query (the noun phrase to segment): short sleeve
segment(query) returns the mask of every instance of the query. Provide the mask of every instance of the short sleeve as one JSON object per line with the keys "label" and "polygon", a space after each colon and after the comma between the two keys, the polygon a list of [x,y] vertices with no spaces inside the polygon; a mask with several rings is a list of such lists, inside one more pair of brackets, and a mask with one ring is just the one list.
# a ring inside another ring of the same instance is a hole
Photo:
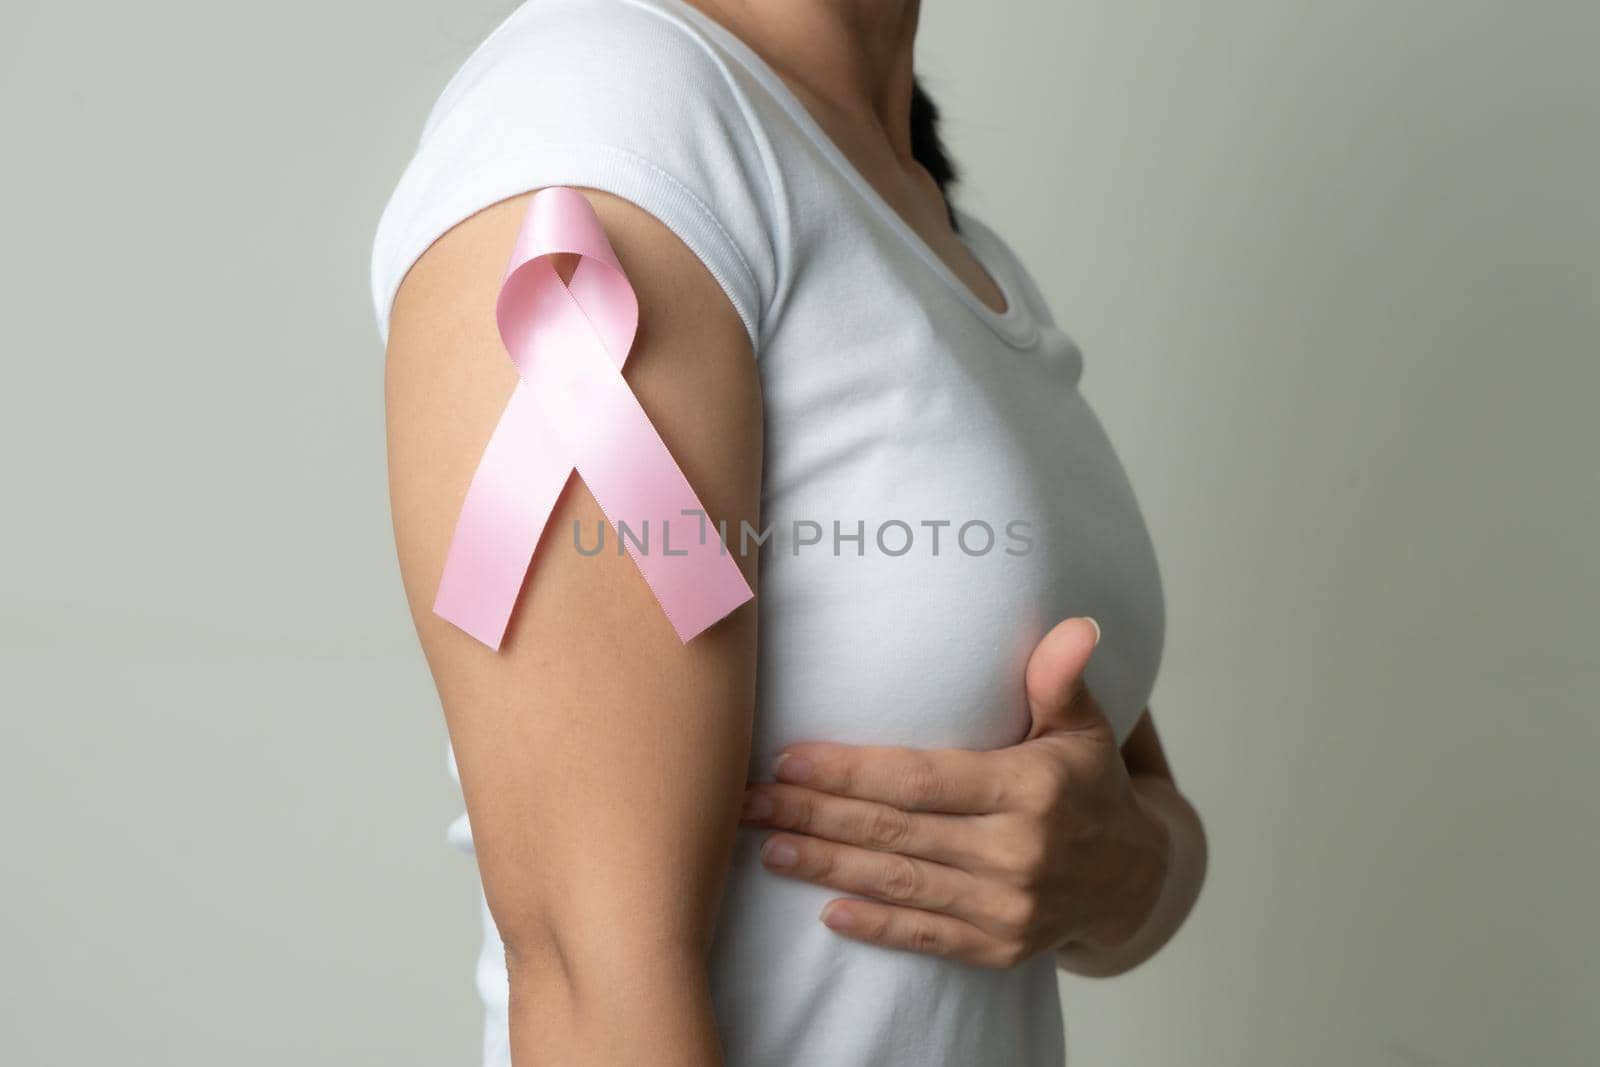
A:
{"label": "short sleeve", "polygon": [[372,251],[372,295],[381,335],[387,340],[389,313],[401,280],[426,249],[456,224],[498,201],[541,187],[561,185],[599,189],[633,202],[669,227],[702,262],[727,295],[759,352],[763,319],[777,285],[775,196],[769,150],[753,125],[743,87],[712,44],[676,14],[641,0],[527,0],[479,46],[445,87],[424,126],[419,144],[382,213]]}

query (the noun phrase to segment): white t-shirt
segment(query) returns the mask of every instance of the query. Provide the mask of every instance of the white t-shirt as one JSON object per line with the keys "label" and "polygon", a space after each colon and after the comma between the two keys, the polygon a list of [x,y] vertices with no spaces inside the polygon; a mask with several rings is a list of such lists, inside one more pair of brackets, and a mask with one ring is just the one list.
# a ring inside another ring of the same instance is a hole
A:
{"label": "white t-shirt", "polygon": [[[382,333],[403,274],[435,239],[475,211],[510,196],[551,184],[599,188],[635,202],[668,225],[709,268],[749,331],[763,382],[766,431],[758,684],[751,777],[765,780],[781,746],[799,739],[985,749],[1014,743],[1028,731],[1022,669],[1035,643],[1058,619],[1088,613],[1104,627],[1086,679],[1123,739],[1148,702],[1162,650],[1165,614],[1155,555],[1126,475],[1099,421],[1078,390],[1083,360],[1006,244],[973,216],[957,211],[962,238],[1006,296],[1007,311],[990,310],[851,166],[772,69],[727,30],[679,0],[528,0],[483,42],[444,89],[378,227],[372,262],[372,293]],[[761,831],[740,829],[714,951],[711,986],[729,1067],[941,1067],[1055,1067],[1065,1058],[1054,961],[1048,954],[1004,972],[846,941],[817,919],[835,892],[768,873],[757,860]],[[477,981],[486,1005],[485,1067],[509,1065],[504,955],[487,910]],[[464,817],[452,837],[471,848]]]}

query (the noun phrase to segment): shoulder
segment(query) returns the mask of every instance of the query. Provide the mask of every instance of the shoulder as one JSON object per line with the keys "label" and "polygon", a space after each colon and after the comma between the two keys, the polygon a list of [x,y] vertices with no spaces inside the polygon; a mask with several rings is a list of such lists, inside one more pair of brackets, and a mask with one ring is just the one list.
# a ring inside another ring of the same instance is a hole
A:
{"label": "shoulder", "polygon": [[694,252],[729,296],[755,343],[779,275],[773,233],[778,224],[777,193],[761,134],[754,128],[744,88],[717,47],[669,5],[655,0],[527,0],[474,50],[442,91],[379,223],[372,256],[373,299],[382,331],[398,283],[423,250],[452,226],[492,203],[539,187],[560,184],[597,189],[633,202],[664,223]]}
{"label": "shoulder", "polygon": [[[421,256],[397,295],[385,365],[385,399],[391,496],[397,548],[416,622],[432,659],[451,656],[462,671],[501,671],[431,609],[465,488],[473,479],[493,427],[513,425],[507,398],[517,389],[517,373],[505,350],[495,311],[507,261],[529,205],[531,194],[496,203],[451,229]],[[631,392],[709,516],[734,524],[755,521],[760,497],[763,435],[759,376],[739,322],[682,244],[646,213],[608,193],[585,193],[638,301],[639,329],[622,370]],[[548,536],[550,531],[591,530],[606,520],[586,478],[542,503],[550,511],[543,540],[523,545],[536,560],[506,634],[505,647],[529,670],[551,662],[537,650],[606,643],[616,636],[654,634],[656,654],[674,651],[678,641],[634,565],[619,552],[575,553],[572,538]],[[530,483],[526,500],[527,518],[541,516],[539,489]],[[512,448],[539,447],[543,433],[512,437]],[[758,560],[752,556],[735,559],[753,586]],[[707,648],[735,639],[721,627]],[[519,434],[532,422],[548,422],[525,409]],[[650,666],[649,654],[640,644],[636,664]],[[519,520],[505,517],[512,545]],[[748,637],[748,613],[733,629]]]}
{"label": "shoulder", "polygon": [[[695,25],[660,0],[526,0],[477,47],[442,93],[423,136],[449,123],[452,115],[496,97],[501,105],[521,100],[540,107],[559,107],[585,117],[660,119],[676,125],[684,113],[706,108],[737,115],[740,110],[739,89],[721,52]],[[621,115],[611,110],[624,103],[630,109]]]}

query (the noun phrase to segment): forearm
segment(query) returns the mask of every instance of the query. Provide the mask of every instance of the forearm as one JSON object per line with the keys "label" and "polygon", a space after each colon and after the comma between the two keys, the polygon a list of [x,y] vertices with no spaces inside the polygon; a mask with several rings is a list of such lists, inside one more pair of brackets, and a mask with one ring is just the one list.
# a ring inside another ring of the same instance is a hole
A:
{"label": "forearm", "polygon": [[1203,826],[1193,806],[1186,800],[1169,778],[1153,774],[1139,774],[1132,777],[1135,799],[1147,817],[1164,832],[1166,847],[1153,907],[1129,937],[1112,944],[1069,944],[1056,952],[1061,968],[1085,977],[1108,977],[1125,973],[1156,954],[1178,932],[1192,910],[1204,880],[1207,863],[1207,845]]}
{"label": "forearm", "polygon": [[664,1067],[718,1067],[722,1061],[703,957],[689,949],[629,952],[603,963],[595,954],[553,951],[536,954],[508,952],[511,1048],[514,1067],[609,1067],[616,1064],[660,1064]]}

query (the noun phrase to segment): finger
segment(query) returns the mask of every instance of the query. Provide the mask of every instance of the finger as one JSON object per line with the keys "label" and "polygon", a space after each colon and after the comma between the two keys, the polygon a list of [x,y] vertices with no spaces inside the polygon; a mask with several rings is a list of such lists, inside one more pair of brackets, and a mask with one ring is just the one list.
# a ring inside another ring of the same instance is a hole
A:
{"label": "finger", "polygon": [[1050,732],[1097,728],[1106,720],[1086,686],[1084,672],[1100,637],[1099,624],[1090,617],[1075,617],[1059,622],[1039,643],[1030,656],[1025,672],[1025,687],[1032,723],[1028,740]]}
{"label": "finger", "polygon": [[1005,769],[993,753],[953,749],[925,750],[891,746],[857,746],[823,743],[789,745],[779,757],[773,773],[779,782],[802,785],[821,791],[889,805],[907,811],[979,814],[1000,810]]}
{"label": "finger", "polygon": [[764,784],[751,787],[747,793],[742,817],[747,821],[882,852],[891,852],[924,859],[974,872],[987,854],[984,847],[982,819],[974,816],[908,812],[885,804],[825,793],[801,786]]}
{"label": "finger", "polygon": [[956,960],[980,967],[1005,968],[1015,966],[1028,957],[1025,944],[997,940],[970,923],[945,915],[870,901],[841,899],[829,902],[820,918],[831,929],[852,939],[881,946]]}
{"label": "finger", "polygon": [[771,835],[761,849],[761,861],[770,871],[889,903],[935,911],[970,920],[977,917],[971,908],[981,897],[977,880],[970,874],[948,866],[891,853],[883,853],[808,836],[780,833]]}

